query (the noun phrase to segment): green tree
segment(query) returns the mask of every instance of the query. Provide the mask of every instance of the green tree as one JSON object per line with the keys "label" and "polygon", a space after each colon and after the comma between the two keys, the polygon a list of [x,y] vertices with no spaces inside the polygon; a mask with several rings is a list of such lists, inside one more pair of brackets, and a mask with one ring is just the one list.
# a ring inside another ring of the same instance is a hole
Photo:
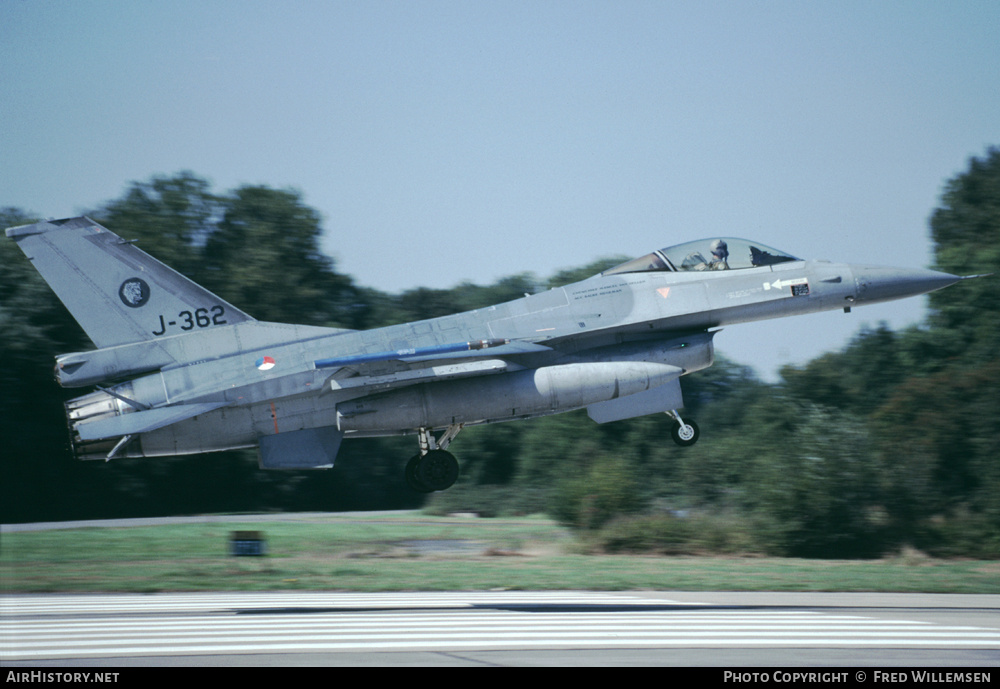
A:
{"label": "green tree", "polygon": [[[990,148],[985,157],[970,159],[968,170],[949,181],[942,197],[941,204],[933,213],[930,221],[932,237],[935,243],[936,268],[961,275],[1000,272],[1000,148]],[[971,363],[978,363],[995,358],[1000,336],[1000,298],[994,278],[976,280],[930,295],[931,327],[958,334],[960,338],[952,346],[951,357],[961,356]],[[962,351],[956,351],[955,345],[961,346]]]}
{"label": "green tree", "polygon": [[222,210],[221,199],[211,192],[209,183],[186,170],[172,177],[155,176],[148,181],[132,183],[122,198],[114,200],[92,213],[97,220],[126,239],[135,239],[144,250],[180,273],[193,278],[201,275],[202,261],[201,251],[213,232]]}
{"label": "green tree", "polygon": [[[63,434],[62,401],[69,397],[53,383],[51,374],[54,354],[89,348],[89,341],[13,241],[4,238],[0,243],[0,349],[4,354],[4,366],[0,368],[0,433],[4,439],[3,460],[0,464],[0,517],[4,521],[20,518],[51,518],[67,514],[61,507],[66,501],[61,478],[70,467],[64,447],[68,438]],[[0,208],[0,228],[33,223],[39,218],[16,208]]]}
{"label": "green tree", "polygon": [[333,260],[321,252],[319,245],[322,229],[319,214],[303,203],[298,192],[245,185],[220,200],[224,212],[216,227],[207,237],[204,248],[204,285],[222,297],[261,320],[346,327],[354,327],[364,319],[362,296],[349,277],[335,272]]}
{"label": "green tree", "polygon": [[872,413],[912,371],[897,334],[882,322],[876,329],[864,327],[843,350],[822,355],[800,367],[784,367],[781,372],[785,387],[793,395],[805,400],[828,407],[863,415]]}
{"label": "green tree", "polygon": [[826,558],[872,556],[881,553],[880,523],[876,515],[878,503],[874,468],[868,450],[868,435],[864,424],[856,417],[812,406],[799,410],[797,426],[785,442],[767,449],[755,458],[745,492],[748,510],[757,525],[761,542],[774,554]]}
{"label": "green tree", "polygon": [[898,544],[909,544],[936,553],[996,557],[1000,552],[1000,464],[995,460],[1000,454],[1000,359],[974,368],[953,366],[931,376],[915,377],[903,384],[875,415],[873,424],[878,450],[879,485],[894,539]]}
{"label": "green tree", "polygon": [[[905,358],[914,362],[916,375],[899,386],[875,415],[883,490],[897,540],[942,553],[960,553],[996,557],[1000,552],[1000,476],[996,461],[1000,431],[1000,302],[996,289],[996,277],[971,280],[930,295],[931,314],[928,330],[907,332],[901,340]],[[1000,272],[1000,149],[990,148],[984,158],[971,158],[968,170],[949,181],[930,222],[937,268],[961,275]]]}
{"label": "green tree", "polygon": [[598,452],[596,447],[584,442],[580,448],[589,461],[585,460],[580,473],[563,478],[555,484],[550,514],[562,524],[585,530],[597,530],[615,518],[637,514],[643,507],[642,491],[630,464],[622,457]]}

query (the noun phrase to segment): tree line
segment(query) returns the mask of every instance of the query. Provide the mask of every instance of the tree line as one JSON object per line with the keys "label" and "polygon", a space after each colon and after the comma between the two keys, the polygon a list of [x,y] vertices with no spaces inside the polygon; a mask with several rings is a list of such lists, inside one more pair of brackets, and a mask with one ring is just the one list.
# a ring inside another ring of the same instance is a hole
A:
{"label": "tree line", "polygon": [[[244,451],[171,458],[78,462],[71,458],[61,404],[82,391],[61,389],[51,378],[54,355],[93,347],[11,240],[0,242],[0,349],[7,359],[0,369],[0,421],[5,445],[0,471],[0,517],[4,522],[242,511],[425,508],[436,511],[471,510],[488,516],[545,512],[575,530],[587,547],[603,551],[762,553],[806,557],[875,557],[910,547],[940,556],[1000,556],[1000,303],[993,279],[975,280],[932,295],[926,323],[898,332],[881,327],[862,330],[845,349],[781,371],[779,383],[763,383],[750,368],[725,360],[682,380],[688,412],[710,430],[695,447],[680,449],[670,442],[668,417],[657,415],[597,426],[582,411],[524,422],[468,428],[455,443],[463,464],[458,485],[428,498],[406,489],[402,464],[414,452],[413,438],[360,439],[343,444],[334,469],[321,472],[264,472],[257,468],[256,453]],[[527,272],[487,285],[461,284],[451,289],[418,288],[394,295],[358,285],[318,248],[324,230],[319,215],[294,191],[247,185],[220,195],[193,172],[133,183],[124,194],[87,214],[156,257],[261,320],[364,329],[475,309],[592,275],[624,258],[611,257],[543,279]],[[992,148],[948,182],[929,220],[937,269],[958,274],[991,273],[1000,265],[1000,149]],[[3,228],[38,219],[15,206],[0,210]]]}

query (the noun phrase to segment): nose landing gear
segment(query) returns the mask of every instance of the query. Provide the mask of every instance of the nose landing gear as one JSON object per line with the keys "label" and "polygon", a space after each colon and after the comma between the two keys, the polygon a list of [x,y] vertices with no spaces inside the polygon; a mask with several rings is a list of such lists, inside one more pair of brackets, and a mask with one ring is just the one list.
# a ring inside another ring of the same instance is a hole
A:
{"label": "nose landing gear", "polygon": [[696,443],[700,435],[700,431],[698,425],[692,420],[683,421],[676,409],[664,413],[673,418],[675,422],[671,430],[671,435],[675,443],[680,446],[685,447],[690,446]]}

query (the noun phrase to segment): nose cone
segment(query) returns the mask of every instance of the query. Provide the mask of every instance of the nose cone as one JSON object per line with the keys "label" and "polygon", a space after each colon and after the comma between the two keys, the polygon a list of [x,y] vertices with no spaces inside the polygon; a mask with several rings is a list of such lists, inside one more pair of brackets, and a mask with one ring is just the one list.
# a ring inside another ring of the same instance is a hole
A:
{"label": "nose cone", "polygon": [[920,268],[915,269],[873,266],[851,266],[855,279],[857,303],[876,303],[920,295],[952,285],[963,278],[946,273]]}

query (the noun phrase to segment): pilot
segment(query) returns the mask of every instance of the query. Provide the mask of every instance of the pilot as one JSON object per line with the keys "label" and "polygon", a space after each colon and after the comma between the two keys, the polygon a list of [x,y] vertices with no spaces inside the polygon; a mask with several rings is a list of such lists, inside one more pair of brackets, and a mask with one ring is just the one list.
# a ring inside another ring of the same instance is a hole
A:
{"label": "pilot", "polygon": [[729,254],[727,245],[725,241],[721,239],[716,239],[710,245],[710,250],[712,257],[711,261],[706,260],[701,251],[693,251],[687,255],[681,265],[682,270],[704,271],[713,270],[729,270],[727,259]]}
{"label": "pilot", "polygon": [[712,259],[708,265],[708,269],[713,270],[729,270],[727,259],[729,254],[727,245],[725,241],[721,239],[716,239],[711,243],[710,248]]}

